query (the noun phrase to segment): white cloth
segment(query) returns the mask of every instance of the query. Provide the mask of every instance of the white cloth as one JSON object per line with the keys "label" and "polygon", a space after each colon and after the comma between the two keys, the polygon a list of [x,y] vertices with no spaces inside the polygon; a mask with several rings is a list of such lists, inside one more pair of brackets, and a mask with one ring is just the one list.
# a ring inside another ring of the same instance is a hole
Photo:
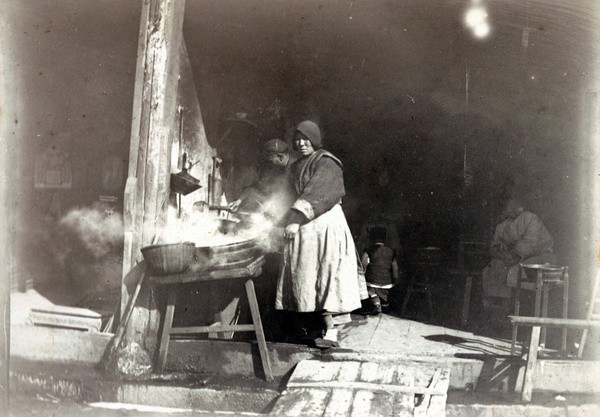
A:
{"label": "white cloth", "polygon": [[276,309],[303,312],[325,311],[337,313],[351,312],[361,307],[357,265],[356,251],[352,236],[340,205],[336,204],[333,208],[302,226],[294,239],[287,242],[284,253],[284,258],[277,286]]}
{"label": "white cloth", "polygon": [[492,243],[492,248],[497,245],[504,247],[506,251],[516,255],[513,262],[494,258],[482,272],[482,280],[484,297],[499,297],[508,298],[511,294],[511,288],[516,286],[518,271],[518,263],[553,263],[557,261],[552,251],[553,239],[539,217],[531,212],[524,211],[514,219],[506,219],[496,227]]}

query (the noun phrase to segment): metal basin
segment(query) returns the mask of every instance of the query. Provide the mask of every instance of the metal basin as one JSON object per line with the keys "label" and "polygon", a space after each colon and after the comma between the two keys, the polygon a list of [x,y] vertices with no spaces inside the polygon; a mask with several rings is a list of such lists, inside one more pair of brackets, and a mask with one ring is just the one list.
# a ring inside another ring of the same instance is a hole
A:
{"label": "metal basin", "polygon": [[196,246],[194,254],[195,259],[190,268],[194,272],[206,270],[218,270],[240,268],[246,266],[262,254],[262,250],[257,244],[257,239],[247,239],[242,241],[218,245]]}
{"label": "metal basin", "polygon": [[554,281],[558,281],[562,278],[563,272],[564,267],[555,265],[547,264],[524,264],[523,267],[525,272],[526,278],[530,281],[535,281],[537,277],[538,271],[542,270],[542,277],[543,281],[549,282]]}

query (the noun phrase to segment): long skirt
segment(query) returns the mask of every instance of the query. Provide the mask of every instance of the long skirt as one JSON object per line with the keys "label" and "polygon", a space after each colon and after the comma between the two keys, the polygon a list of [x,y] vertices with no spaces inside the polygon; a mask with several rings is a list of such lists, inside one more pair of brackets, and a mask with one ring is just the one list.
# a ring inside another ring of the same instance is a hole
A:
{"label": "long skirt", "polygon": [[299,232],[293,240],[287,241],[284,251],[284,257],[277,285],[276,309],[303,312],[319,312],[346,313],[361,308],[356,251],[351,233],[340,205],[336,205],[332,209],[313,220],[301,226]]}

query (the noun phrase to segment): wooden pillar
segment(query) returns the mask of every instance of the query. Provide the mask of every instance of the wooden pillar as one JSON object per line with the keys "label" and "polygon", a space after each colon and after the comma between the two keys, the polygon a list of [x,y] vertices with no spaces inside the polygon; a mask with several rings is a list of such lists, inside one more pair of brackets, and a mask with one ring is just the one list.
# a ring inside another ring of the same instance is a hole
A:
{"label": "wooden pillar", "polygon": [[[6,258],[10,256],[8,245],[2,244],[2,253],[0,256],[0,351],[0,415],[9,415],[9,386],[10,364],[10,290],[11,286],[9,270],[10,260]],[[2,235],[0,241],[7,243],[6,238],[8,234],[7,228],[3,216],[0,221]]]}
{"label": "wooden pillar", "polygon": [[[16,260],[17,249],[20,243],[16,238],[16,233],[18,217],[17,204],[23,196],[17,193],[20,178],[18,173],[21,148],[19,145],[22,135],[19,123],[22,112],[22,103],[17,98],[23,84],[16,60],[11,53],[11,48],[3,48],[3,56],[4,60],[0,60],[0,106],[2,113],[0,117],[0,253],[0,416],[9,416],[10,382],[10,360],[11,320],[10,316],[11,302],[10,296],[12,288],[17,287],[13,281],[17,269]],[[2,40],[11,38],[1,35],[6,35],[4,27],[0,27],[0,46],[6,46]]]}
{"label": "wooden pillar", "polygon": [[[170,168],[170,144],[177,132],[173,127],[177,122],[177,95],[179,71],[179,47],[181,43],[185,0],[150,0],[143,3],[141,16],[133,109],[128,177],[124,197],[124,221],[125,239],[123,277],[143,258],[139,248],[151,244],[165,217],[169,192]],[[129,323],[127,337],[128,342],[136,341],[143,346],[144,340],[130,340],[139,337],[143,338],[148,329],[150,304],[149,291],[147,296],[139,298]],[[129,298],[124,278],[122,286],[121,316]]]}

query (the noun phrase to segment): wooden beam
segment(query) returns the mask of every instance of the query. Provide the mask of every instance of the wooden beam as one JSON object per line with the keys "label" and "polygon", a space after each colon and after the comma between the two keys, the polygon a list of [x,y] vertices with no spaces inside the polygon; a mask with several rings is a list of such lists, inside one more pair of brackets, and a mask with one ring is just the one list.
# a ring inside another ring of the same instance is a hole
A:
{"label": "wooden beam", "polygon": [[333,389],[354,389],[361,390],[382,391],[398,393],[427,394],[428,395],[447,395],[447,389],[445,390],[441,387],[406,386],[353,381],[334,381],[289,382],[288,381],[287,388],[310,388]]}
{"label": "wooden beam", "polygon": [[600,320],[569,319],[559,318],[530,317],[522,316],[513,316],[509,316],[512,325],[527,326],[563,327],[570,328],[583,328],[600,327]]}
{"label": "wooden beam", "polygon": [[[138,53],[134,96],[128,179],[124,200],[125,212],[125,234],[124,263],[121,306],[127,305],[127,295],[125,277],[134,265],[142,259],[141,248],[152,243],[166,212],[166,203],[169,193],[170,150],[177,113],[179,67],[179,51],[183,36],[182,32],[185,4],[184,0],[150,0],[143,2],[138,43]],[[142,292],[133,313],[127,333],[127,342],[136,342],[146,348],[146,341],[155,326],[156,319],[153,315],[154,306],[148,290]]]}
{"label": "wooden beam", "polygon": [[527,402],[531,401],[534,379],[534,373],[537,360],[540,337],[541,329],[539,326],[533,326],[532,331],[527,358],[522,393],[521,397],[522,401]]}

